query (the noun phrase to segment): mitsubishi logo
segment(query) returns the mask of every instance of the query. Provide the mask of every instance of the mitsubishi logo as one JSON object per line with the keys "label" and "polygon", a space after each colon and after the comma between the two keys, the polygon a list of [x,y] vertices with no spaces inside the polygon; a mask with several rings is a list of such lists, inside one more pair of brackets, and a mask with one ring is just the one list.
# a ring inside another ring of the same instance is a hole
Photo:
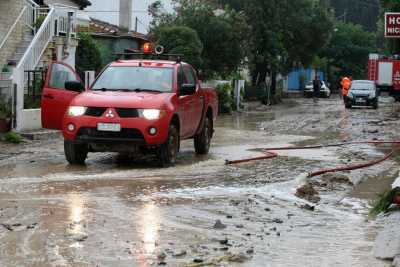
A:
{"label": "mitsubishi logo", "polygon": [[106,114],[105,116],[108,118],[114,118],[115,116],[112,110],[110,109],[109,109]]}

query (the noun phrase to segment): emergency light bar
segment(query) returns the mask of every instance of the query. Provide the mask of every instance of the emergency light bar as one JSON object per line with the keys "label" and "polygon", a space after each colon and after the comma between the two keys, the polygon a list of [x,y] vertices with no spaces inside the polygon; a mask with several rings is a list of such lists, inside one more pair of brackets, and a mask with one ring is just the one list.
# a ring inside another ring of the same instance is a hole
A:
{"label": "emergency light bar", "polygon": [[128,60],[136,59],[161,60],[168,60],[175,61],[179,64],[181,62],[183,58],[183,54],[161,54],[153,53],[133,52],[127,52],[125,53],[115,53],[117,54],[114,54],[118,56],[117,60],[123,59]]}

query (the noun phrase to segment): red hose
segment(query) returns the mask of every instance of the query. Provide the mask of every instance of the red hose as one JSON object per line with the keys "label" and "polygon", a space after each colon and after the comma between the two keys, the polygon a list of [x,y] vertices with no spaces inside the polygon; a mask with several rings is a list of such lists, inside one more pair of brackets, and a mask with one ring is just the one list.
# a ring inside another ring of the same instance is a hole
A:
{"label": "red hose", "polygon": [[393,150],[382,158],[364,163],[349,165],[344,166],[340,167],[337,167],[329,169],[324,169],[310,173],[308,177],[313,177],[328,173],[332,173],[344,171],[349,171],[368,167],[379,164],[380,163],[388,159],[394,154],[395,150]]}
{"label": "red hose", "polygon": [[227,165],[238,164],[252,161],[256,161],[270,159],[277,157],[278,157],[278,155],[277,153],[265,150],[263,150],[263,153],[267,155],[265,156],[252,158],[248,159],[238,160],[230,161],[226,160],[226,163]]}
{"label": "red hose", "polygon": [[[227,159],[226,164],[228,165],[244,163],[248,162],[255,161],[270,159],[278,157],[277,153],[270,151],[272,150],[276,151],[283,150],[296,150],[313,149],[317,149],[329,147],[334,147],[351,145],[358,144],[400,144],[400,141],[373,141],[359,141],[340,143],[324,145],[307,146],[297,147],[285,147],[269,148],[263,149],[263,153],[267,155],[266,156],[250,158],[246,159],[229,161]],[[367,162],[367,163],[356,164],[333,168],[316,171],[309,174],[309,177],[313,177],[321,175],[327,173],[329,173],[354,170],[369,167],[378,164],[388,159],[394,154],[395,150],[393,150],[388,154],[383,157],[383,158]]]}

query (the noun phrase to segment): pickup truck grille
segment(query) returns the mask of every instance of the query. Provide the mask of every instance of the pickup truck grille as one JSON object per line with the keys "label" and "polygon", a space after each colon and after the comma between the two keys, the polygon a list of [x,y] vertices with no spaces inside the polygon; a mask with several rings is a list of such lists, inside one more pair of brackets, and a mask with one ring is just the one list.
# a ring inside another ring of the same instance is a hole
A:
{"label": "pickup truck grille", "polygon": [[97,141],[95,140],[102,141],[118,141],[127,140],[125,141],[134,140],[144,140],[144,136],[143,135],[139,130],[135,129],[121,129],[121,132],[107,132],[99,131],[95,128],[86,127],[82,127],[79,131],[77,135],[78,140],[79,139],[90,140]]}
{"label": "pickup truck grille", "polygon": [[101,117],[103,114],[107,109],[108,108],[98,107],[88,107],[85,113],[86,116],[99,117]]}
{"label": "pickup truck grille", "polygon": [[139,117],[139,113],[137,109],[129,108],[116,108],[116,110],[120,118],[135,118]]}
{"label": "pickup truck grille", "polygon": [[[137,109],[129,108],[117,108],[115,109],[118,114],[120,118],[135,118],[139,117],[139,112]],[[99,117],[101,117],[107,109],[108,108],[100,107],[88,107],[85,113],[86,116]]]}

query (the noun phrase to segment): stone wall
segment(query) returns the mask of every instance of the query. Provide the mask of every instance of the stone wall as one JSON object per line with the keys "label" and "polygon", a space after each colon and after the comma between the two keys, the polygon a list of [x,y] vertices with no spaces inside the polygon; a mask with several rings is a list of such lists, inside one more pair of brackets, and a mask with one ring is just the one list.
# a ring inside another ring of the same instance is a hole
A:
{"label": "stone wall", "polygon": [[[0,44],[4,39],[4,38],[18,17],[23,7],[23,0],[0,0]],[[15,52],[18,45],[21,42],[24,28],[23,18],[7,40],[5,45],[0,51],[0,70],[7,62],[7,60],[11,58]]]}

